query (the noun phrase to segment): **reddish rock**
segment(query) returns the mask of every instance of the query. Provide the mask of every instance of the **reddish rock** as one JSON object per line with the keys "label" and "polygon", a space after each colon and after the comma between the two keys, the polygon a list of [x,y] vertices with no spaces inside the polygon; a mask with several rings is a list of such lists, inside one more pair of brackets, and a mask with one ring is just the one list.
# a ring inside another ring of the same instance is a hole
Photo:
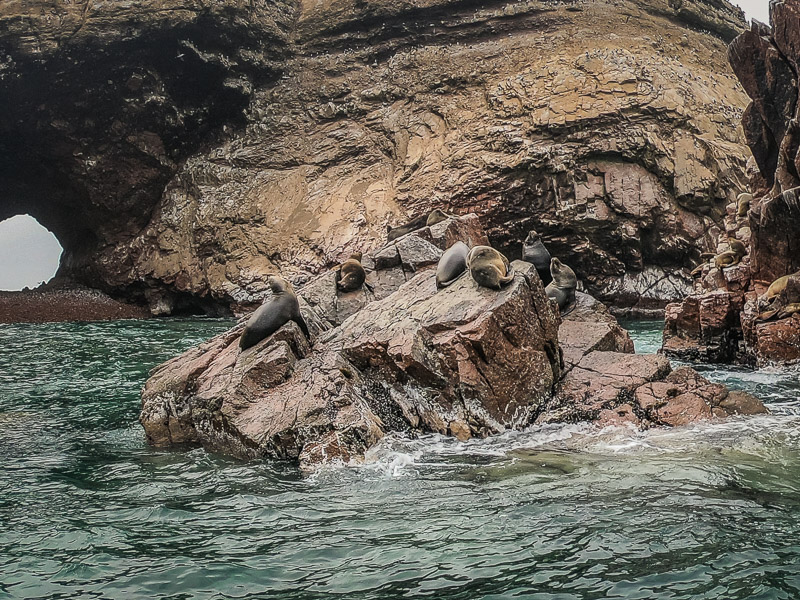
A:
{"label": "reddish rock", "polygon": [[[264,456],[298,459],[304,467],[333,460],[355,461],[388,431],[439,432],[465,439],[529,425],[549,397],[562,371],[557,339],[558,318],[531,264],[516,262],[516,280],[499,292],[479,287],[468,276],[437,293],[434,271],[422,272],[386,298],[368,303],[340,326],[318,336],[313,351],[293,322],[253,347],[239,354],[237,343],[243,324],[154,369],[143,391],[140,420],[152,445],[165,446],[190,442],[245,458]],[[317,296],[316,308],[330,304]]]}
{"label": "reddish rock", "polygon": [[789,364],[800,362],[800,314],[796,313],[787,318],[773,321],[758,321],[757,317],[760,311],[758,307],[758,296],[754,293],[750,293],[741,315],[742,326],[745,342],[749,352],[755,357],[756,363],[760,366],[777,363],[784,364]]}
{"label": "reddish rock", "polygon": [[565,367],[567,371],[579,363],[587,353],[595,351],[606,351],[626,353],[634,353],[634,344],[627,331],[622,328],[604,305],[588,294],[577,292],[574,308],[564,317],[559,328],[558,338],[564,357]]}
{"label": "reddish rock", "polygon": [[739,221],[730,214],[727,222],[729,234],[733,233],[749,247],[748,255],[737,268],[724,270],[724,281],[705,274],[701,280],[707,294],[686,299],[680,307],[671,306],[667,312],[663,350],[674,355],[712,361],[735,361],[758,364],[795,362],[800,359],[798,317],[764,322],[757,320],[759,310],[757,297],[776,279],[800,270],[800,126],[797,119],[798,84],[795,74],[800,63],[800,5],[795,1],[771,1],[772,28],[754,22],[750,31],[743,32],[729,46],[729,60],[752,102],[743,115],[743,128],[760,173],[751,178],[753,196],[746,221]]}
{"label": "reddish rock", "polygon": [[733,360],[738,350],[738,344],[741,337],[738,327],[739,312],[743,304],[743,294],[724,291],[717,291],[702,295],[691,295],[682,302],[668,305],[665,310],[665,322],[662,351],[677,358],[715,362],[723,362]]}

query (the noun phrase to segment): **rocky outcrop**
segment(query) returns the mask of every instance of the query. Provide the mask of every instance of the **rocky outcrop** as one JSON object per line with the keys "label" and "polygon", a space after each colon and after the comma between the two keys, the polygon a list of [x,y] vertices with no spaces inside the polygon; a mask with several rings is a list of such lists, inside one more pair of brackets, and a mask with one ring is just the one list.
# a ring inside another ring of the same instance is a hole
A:
{"label": "rocky outcrop", "polygon": [[558,312],[549,302],[534,267],[518,261],[516,279],[500,292],[478,287],[468,275],[437,293],[433,270],[425,269],[384,299],[372,301],[337,327],[316,337],[313,351],[294,323],[240,354],[238,340],[243,324],[155,369],[145,386],[140,419],[151,443],[162,446],[189,442],[244,457],[266,456],[299,458],[302,464],[358,457],[388,431],[437,432],[465,439],[525,426],[533,421],[561,375],[561,358],[557,343]]}
{"label": "rocky outcrop", "polygon": [[551,252],[573,267],[591,293],[621,305],[650,310],[683,296],[691,285],[684,272],[710,244],[726,203],[744,189],[746,151],[736,127],[746,100],[724,59],[725,45],[744,25],[742,13],[723,0],[532,1],[476,3],[463,0],[290,2],[199,2],[192,0],[134,0],[118,4],[35,0],[0,5],[0,151],[0,218],[27,211],[54,232],[65,249],[60,272],[111,292],[147,303],[157,313],[236,310],[259,294],[267,273],[280,271],[299,285],[341,261],[354,250],[381,247],[386,229],[439,206],[457,214],[478,213],[492,243],[514,258],[529,228],[539,231]]}
{"label": "rocky outcrop", "polygon": [[796,317],[767,322],[757,319],[762,307],[759,298],[774,280],[800,270],[800,143],[797,71],[800,49],[800,5],[796,0],[771,2],[771,27],[756,22],[732,42],[729,49],[730,62],[751,100],[743,116],[742,125],[759,173],[751,179],[752,200],[745,215],[738,214],[735,206],[730,206],[723,236],[735,236],[748,246],[748,254],[740,265],[720,269],[708,266],[702,271],[695,295],[678,304],[667,306],[664,342],[664,350],[673,355],[720,362],[735,361],[761,365],[774,362],[788,363],[800,360],[800,328]]}
{"label": "rocky outcrop", "polygon": [[117,320],[122,319],[141,319],[150,317],[150,312],[145,307],[118,301],[99,291],[68,281],[54,280],[34,289],[27,289],[17,292],[8,292],[0,291],[0,323],[24,323],[29,322],[40,323],[47,322]]}
{"label": "rocky outcrop", "polygon": [[565,356],[565,373],[550,401],[537,419],[537,423],[594,421],[601,426],[628,424],[643,429],[658,426],[679,426],[716,417],[723,418],[734,415],[746,415],[766,412],[764,405],[751,395],[727,389],[724,385],[711,383],[687,366],[673,371],[668,359],[662,355],[635,354],[631,339],[602,304],[585,294],[579,294],[575,309],[565,316],[559,330],[559,341]]}
{"label": "rocky outcrop", "polygon": [[[430,431],[467,439],[546,422],[595,420],[604,425],[620,422],[619,415],[629,410],[627,420],[641,427],[682,424],[702,419],[765,410],[754,397],[729,393],[726,386],[711,384],[689,369],[672,372],[665,357],[634,355],[631,338],[602,304],[582,292],[561,325],[557,305],[548,299],[534,265],[515,260],[515,279],[500,291],[479,287],[467,273],[442,290],[437,290],[433,266],[420,264],[425,252],[404,253],[403,248],[425,248],[434,255],[442,251],[434,244],[455,235],[478,241],[483,235],[471,216],[412,232],[364,259],[364,264],[373,264],[374,290],[339,294],[327,273],[298,290],[302,313],[313,335],[312,347],[293,322],[241,353],[237,344],[245,322],[153,370],[143,392],[140,418],[150,443],[163,447],[190,442],[245,458],[276,457],[297,459],[305,467],[334,460],[352,462],[390,431],[414,435]],[[396,251],[401,258],[383,263],[377,259]]]}

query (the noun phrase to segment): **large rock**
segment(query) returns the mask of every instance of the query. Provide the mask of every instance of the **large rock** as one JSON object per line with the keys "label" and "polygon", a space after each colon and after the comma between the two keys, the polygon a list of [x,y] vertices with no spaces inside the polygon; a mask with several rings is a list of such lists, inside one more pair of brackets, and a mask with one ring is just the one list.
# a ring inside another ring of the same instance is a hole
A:
{"label": "large rock", "polygon": [[555,393],[537,419],[538,423],[593,421],[601,426],[627,424],[643,429],[655,426],[679,426],[708,419],[767,412],[765,406],[756,398],[743,392],[731,391],[724,385],[711,383],[690,368],[682,367],[673,371],[668,359],[663,355],[633,353],[633,345],[627,333],[618,326],[602,303],[580,294],[576,309],[565,317],[559,331],[559,338],[568,368]]}
{"label": "large rock", "polygon": [[243,457],[298,457],[304,465],[337,459],[356,459],[388,431],[435,432],[463,437],[482,436],[531,424],[562,374],[557,338],[558,318],[532,265],[518,262],[516,279],[500,292],[478,287],[468,276],[438,293],[432,269],[418,274],[385,299],[370,302],[340,326],[318,336],[312,352],[296,325],[290,323],[246,352],[238,353],[238,340],[243,324],[153,370],[144,390],[140,419],[152,444],[164,446],[187,442]]}
{"label": "large rock", "polygon": [[122,3],[55,0],[0,2],[0,218],[27,211],[54,232],[65,248],[61,270],[87,283],[149,304],[156,312],[237,309],[262,293],[267,274],[279,270],[298,285],[344,260],[352,250],[380,247],[388,224],[397,225],[440,206],[458,214],[478,213],[493,243],[515,258],[529,229],[537,229],[552,252],[574,267],[591,292],[639,310],[652,310],[681,297],[690,286],[681,271],[710,245],[725,206],[741,190],[747,153],[737,124],[747,101],[725,60],[725,43],[746,26],[741,11],[723,0],[544,1],[475,3],[467,0],[283,2],[131,0]]}
{"label": "large rock", "polygon": [[713,361],[759,364],[796,362],[800,356],[800,334],[795,317],[767,323],[758,321],[757,297],[776,279],[800,270],[800,108],[798,101],[797,67],[800,62],[800,4],[795,0],[776,1],[770,3],[771,28],[757,22],[733,41],[729,49],[729,59],[745,90],[752,100],[744,114],[742,124],[759,172],[752,180],[752,197],[746,217],[737,217],[735,205],[730,206],[720,241],[732,234],[748,246],[748,255],[740,266],[723,269],[705,268],[698,284],[697,295],[668,307],[664,337],[664,350],[671,355]]}

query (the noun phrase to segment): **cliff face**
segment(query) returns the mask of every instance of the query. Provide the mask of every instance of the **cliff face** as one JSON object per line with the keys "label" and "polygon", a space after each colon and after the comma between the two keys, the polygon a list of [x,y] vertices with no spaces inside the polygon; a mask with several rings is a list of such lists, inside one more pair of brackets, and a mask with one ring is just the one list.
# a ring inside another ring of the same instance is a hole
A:
{"label": "cliff face", "polygon": [[160,313],[200,305],[210,311],[253,300],[263,292],[265,274],[279,269],[297,283],[344,258],[351,250],[379,247],[386,229],[439,206],[461,215],[473,211],[482,217],[492,243],[515,257],[529,228],[539,230],[552,253],[571,265],[592,292],[616,304],[654,305],[687,293],[690,280],[681,273],[714,243],[725,205],[745,189],[744,167],[748,154],[737,128],[746,99],[725,60],[725,44],[745,25],[740,11],[723,1],[470,2],[462,0],[287,2],[216,2],[210,7],[188,0],[136,0],[124,3],[4,2],[0,10],[0,178],[0,219],[27,211],[55,233],[65,248],[61,273],[122,295],[145,299]]}
{"label": "cliff face", "polygon": [[[729,49],[730,63],[751,100],[743,115],[742,125],[757,168],[752,176],[749,206],[729,206],[725,235],[737,238],[747,246],[747,256],[738,264],[723,268],[705,267],[698,285],[698,293],[682,302],[667,307],[664,340],[665,351],[684,356],[722,362],[735,361],[760,364],[800,362],[800,312],[796,312],[800,264],[800,135],[797,74],[800,63],[800,0],[783,0],[770,3],[770,26],[756,22],[732,42]],[[780,286],[773,299],[767,289],[775,280],[795,274]],[[775,314],[765,309],[774,302]]]}

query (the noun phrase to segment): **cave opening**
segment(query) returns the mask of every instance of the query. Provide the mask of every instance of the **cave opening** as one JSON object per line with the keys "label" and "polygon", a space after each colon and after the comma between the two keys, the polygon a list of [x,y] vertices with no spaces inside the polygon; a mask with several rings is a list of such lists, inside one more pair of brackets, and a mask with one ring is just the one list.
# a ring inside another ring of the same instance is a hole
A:
{"label": "cave opening", "polygon": [[63,249],[56,236],[33,217],[27,214],[22,214],[0,221],[0,291],[20,291],[26,288],[34,288],[51,280],[58,270]]}

